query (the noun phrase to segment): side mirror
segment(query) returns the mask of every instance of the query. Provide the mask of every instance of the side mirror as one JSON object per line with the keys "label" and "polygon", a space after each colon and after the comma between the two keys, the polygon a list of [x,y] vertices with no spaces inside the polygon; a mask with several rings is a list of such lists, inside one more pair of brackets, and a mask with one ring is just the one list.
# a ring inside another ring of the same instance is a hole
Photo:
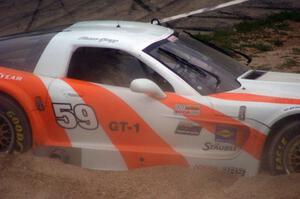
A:
{"label": "side mirror", "polygon": [[166,95],[157,84],[152,81],[148,79],[136,79],[131,82],[130,87],[131,91],[139,93],[144,93],[149,95],[158,99],[162,99],[166,98]]}

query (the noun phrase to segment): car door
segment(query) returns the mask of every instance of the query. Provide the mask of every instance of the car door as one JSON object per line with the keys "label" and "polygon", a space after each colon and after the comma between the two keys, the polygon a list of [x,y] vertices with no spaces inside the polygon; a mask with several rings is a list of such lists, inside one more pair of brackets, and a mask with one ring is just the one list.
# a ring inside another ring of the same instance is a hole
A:
{"label": "car door", "polygon": [[[55,80],[51,85],[49,90],[51,94],[52,101],[58,124],[67,131],[73,146],[80,148],[88,148],[100,151],[115,151],[121,156],[115,158],[115,162],[120,162],[128,168],[135,168],[144,166],[165,165],[188,165],[184,155],[177,151],[176,146],[172,145],[172,140],[177,139],[173,136],[180,121],[169,116],[174,112],[159,100],[146,94],[133,92],[129,89],[131,81],[140,78],[146,78],[156,83],[163,91],[174,93],[173,87],[163,78],[156,72],[133,56],[119,50],[100,48],[87,48],[83,47],[76,50],[70,63],[69,73],[67,78]],[[109,157],[110,160],[114,158]]]}
{"label": "car door", "polygon": [[[186,96],[175,93],[169,82],[152,69],[133,56],[119,50],[100,48],[80,48],[75,51],[71,61],[68,78],[57,80],[51,84],[52,101],[58,124],[69,133],[73,146],[81,148],[89,148],[99,151],[115,151],[114,162],[122,162],[120,167],[135,168],[143,166],[166,165],[174,164],[179,165],[197,164],[202,159],[217,159],[221,158],[232,159],[238,151],[234,144],[236,129],[230,125],[231,120],[225,117],[221,117],[212,109],[206,98],[200,95]],[[157,99],[146,94],[133,92],[129,87],[132,81],[140,78],[146,78],[156,83],[168,95],[164,100]]]}

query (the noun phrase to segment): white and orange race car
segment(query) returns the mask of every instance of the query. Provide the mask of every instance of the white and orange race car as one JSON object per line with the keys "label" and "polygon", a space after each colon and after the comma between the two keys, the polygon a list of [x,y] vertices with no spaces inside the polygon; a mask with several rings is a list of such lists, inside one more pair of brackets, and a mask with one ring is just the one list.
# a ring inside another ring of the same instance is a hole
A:
{"label": "white and orange race car", "polygon": [[110,170],[124,170],[159,165],[210,166],[219,168],[230,174],[253,176],[258,172],[262,162],[267,163],[270,170],[275,174],[300,172],[300,75],[294,74],[251,70],[219,52],[185,35],[176,35],[173,30],[161,26],[135,22],[105,21],[79,22],[62,30],[43,31],[4,37],[0,39],[0,152],[23,152],[33,147],[37,154],[58,156],[65,161],[88,168]]}

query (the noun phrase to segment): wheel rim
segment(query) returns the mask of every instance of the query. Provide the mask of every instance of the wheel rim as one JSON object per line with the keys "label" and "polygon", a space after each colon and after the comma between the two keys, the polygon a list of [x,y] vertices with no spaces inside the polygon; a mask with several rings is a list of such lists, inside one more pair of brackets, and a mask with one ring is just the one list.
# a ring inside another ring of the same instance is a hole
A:
{"label": "wheel rim", "polygon": [[0,111],[0,152],[10,152],[13,146],[14,142],[14,131],[13,127],[8,119]]}
{"label": "wheel rim", "polygon": [[286,173],[290,174],[291,173],[300,173],[300,135],[295,138],[287,145],[284,155],[284,164],[286,172]]}

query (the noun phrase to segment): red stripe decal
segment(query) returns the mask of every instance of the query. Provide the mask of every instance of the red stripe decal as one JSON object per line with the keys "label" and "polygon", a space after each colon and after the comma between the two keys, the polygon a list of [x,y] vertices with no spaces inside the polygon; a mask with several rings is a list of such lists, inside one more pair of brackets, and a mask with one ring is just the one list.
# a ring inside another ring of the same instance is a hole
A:
{"label": "red stripe decal", "polygon": [[272,103],[285,104],[300,104],[300,99],[284,98],[268,96],[257,95],[253,94],[241,93],[221,93],[217,94],[210,95],[210,97],[212,97],[217,98],[225,100],[241,101],[256,102]]}

